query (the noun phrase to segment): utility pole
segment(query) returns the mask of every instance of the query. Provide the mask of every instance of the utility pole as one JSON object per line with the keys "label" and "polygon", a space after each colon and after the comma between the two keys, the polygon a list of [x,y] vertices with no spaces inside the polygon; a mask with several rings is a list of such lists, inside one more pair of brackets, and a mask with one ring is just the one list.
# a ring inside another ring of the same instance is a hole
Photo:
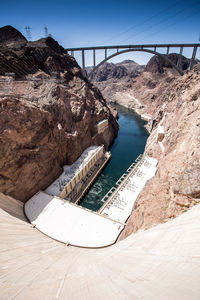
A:
{"label": "utility pole", "polygon": [[45,37],[48,37],[48,29],[45,25],[44,29],[45,33]]}
{"label": "utility pole", "polygon": [[45,33],[45,37],[52,37],[52,34],[48,32],[48,27],[46,25],[44,28]]}
{"label": "utility pole", "polygon": [[26,26],[25,28],[26,32],[26,34],[28,41],[31,41],[32,39],[31,33],[31,29],[30,26]]}

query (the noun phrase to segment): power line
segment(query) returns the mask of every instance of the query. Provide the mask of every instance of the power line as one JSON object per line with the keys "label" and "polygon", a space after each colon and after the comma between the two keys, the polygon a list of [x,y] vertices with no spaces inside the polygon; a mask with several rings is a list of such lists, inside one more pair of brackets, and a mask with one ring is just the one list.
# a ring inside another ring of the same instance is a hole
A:
{"label": "power line", "polygon": [[107,41],[111,41],[119,37],[132,30],[133,29],[135,29],[147,23],[151,20],[160,15],[164,13],[172,8],[173,8],[179,4],[180,3],[182,3],[182,1],[183,0],[175,2],[173,5],[171,5],[165,9],[164,9],[148,18],[144,21],[135,26],[132,26],[128,29],[116,35],[112,38],[109,39],[104,42],[105,44]]}
{"label": "power line", "polygon": [[172,24],[169,25],[164,28],[161,29],[156,32],[155,32],[150,35],[148,35],[148,37],[141,39],[137,41],[136,40],[136,44],[138,42],[140,42],[152,36],[156,35],[156,34],[161,32],[175,25],[188,19],[195,15],[200,13],[200,11],[197,12],[196,10],[194,13],[177,21]]}
{"label": "power line", "polygon": [[[175,17],[180,14],[187,9],[188,9],[188,6],[186,7],[183,9],[179,11],[173,15],[164,19],[157,23],[141,31],[140,31],[133,35],[120,41],[119,44],[125,42],[123,41],[129,40],[129,39],[139,35],[142,33],[147,32],[145,31],[150,31],[148,30],[158,26],[159,25]],[[200,3],[196,3],[196,1],[194,5],[196,4],[199,5]],[[190,7],[191,7],[191,3],[189,6]]]}
{"label": "power line", "polygon": [[48,29],[45,25],[44,29],[45,33],[45,37],[48,37]]}
{"label": "power line", "polygon": [[30,26],[26,26],[25,28],[26,32],[26,34],[28,41],[31,41],[32,39],[31,31],[31,27]]}

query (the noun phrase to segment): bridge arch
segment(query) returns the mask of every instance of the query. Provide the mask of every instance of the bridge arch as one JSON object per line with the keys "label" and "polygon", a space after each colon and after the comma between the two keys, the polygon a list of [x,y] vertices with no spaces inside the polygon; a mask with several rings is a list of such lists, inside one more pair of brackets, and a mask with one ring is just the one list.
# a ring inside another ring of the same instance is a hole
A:
{"label": "bridge arch", "polygon": [[166,55],[158,53],[158,52],[153,50],[147,49],[140,49],[137,48],[133,49],[128,49],[117,52],[107,57],[102,61],[93,69],[89,75],[89,77],[103,64],[107,61],[114,57],[124,53],[136,51],[145,52],[159,56],[161,58],[169,63],[173,68],[177,70],[178,73],[182,76],[184,74],[182,70],[177,67]]}

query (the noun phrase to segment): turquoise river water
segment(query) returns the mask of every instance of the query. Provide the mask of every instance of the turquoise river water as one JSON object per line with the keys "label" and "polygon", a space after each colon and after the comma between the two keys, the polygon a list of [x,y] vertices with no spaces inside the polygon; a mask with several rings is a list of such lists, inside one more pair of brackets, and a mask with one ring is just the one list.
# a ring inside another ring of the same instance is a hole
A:
{"label": "turquoise river water", "polygon": [[127,169],[135,160],[138,156],[138,155],[143,153],[148,135],[148,133],[144,126],[145,122],[136,114],[132,111],[119,105],[115,105],[119,115],[119,119],[118,120],[120,127],[118,135],[110,149],[112,155],[111,159],[100,175],[90,189],[84,198],[81,200],[80,205],[96,212],[103,204],[101,200],[104,196],[116,182]]}

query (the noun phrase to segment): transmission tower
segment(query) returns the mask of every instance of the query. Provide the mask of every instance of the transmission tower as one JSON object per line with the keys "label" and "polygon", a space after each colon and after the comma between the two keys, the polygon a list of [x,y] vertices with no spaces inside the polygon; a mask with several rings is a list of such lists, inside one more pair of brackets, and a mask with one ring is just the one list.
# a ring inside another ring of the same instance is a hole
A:
{"label": "transmission tower", "polygon": [[44,29],[45,33],[45,37],[48,37],[48,29],[45,25]]}
{"label": "transmission tower", "polygon": [[26,34],[28,41],[31,41],[32,39],[31,32],[31,28],[28,26],[25,27],[26,33]]}

